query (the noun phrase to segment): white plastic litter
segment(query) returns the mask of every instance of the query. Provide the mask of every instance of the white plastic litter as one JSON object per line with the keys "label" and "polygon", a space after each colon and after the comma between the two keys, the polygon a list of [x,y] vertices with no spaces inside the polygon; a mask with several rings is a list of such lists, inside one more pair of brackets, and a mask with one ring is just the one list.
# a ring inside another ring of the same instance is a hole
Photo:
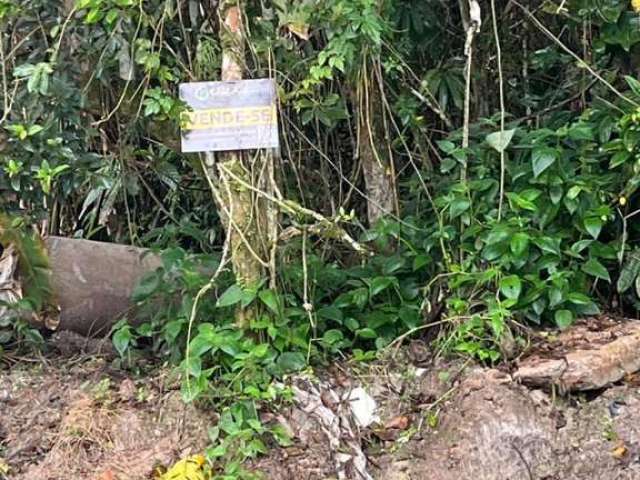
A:
{"label": "white plastic litter", "polygon": [[377,409],[377,405],[374,399],[361,387],[357,387],[350,391],[348,395],[348,400],[354,417],[359,427],[365,428],[375,422],[380,422],[379,416],[376,413]]}

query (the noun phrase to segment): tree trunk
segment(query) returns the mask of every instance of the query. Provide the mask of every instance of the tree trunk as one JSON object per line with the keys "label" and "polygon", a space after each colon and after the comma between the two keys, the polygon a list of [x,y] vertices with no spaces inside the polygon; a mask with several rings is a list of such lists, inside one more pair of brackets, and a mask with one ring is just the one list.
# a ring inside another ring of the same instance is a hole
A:
{"label": "tree trunk", "polygon": [[[270,250],[267,209],[252,191],[241,185],[242,182],[252,185],[259,185],[255,178],[260,178],[264,163],[268,156],[257,154],[252,158],[240,151],[221,152],[214,161],[213,155],[207,155],[206,165],[210,178],[216,182],[219,193],[217,200],[221,218],[226,228],[230,229],[230,253],[233,270],[238,284],[244,287],[255,286],[266,276]],[[222,0],[219,6],[221,24],[220,35],[223,56],[221,77],[223,81],[237,81],[243,78],[245,39],[243,28],[243,14],[238,0]],[[255,308],[237,310],[237,322],[240,327],[247,328],[250,319],[257,314]]]}
{"label": "tree trunk", "polygon": [[[385,215],[397,213],[397,194],[395,186],[395,176],[392,159],[390,155],[389,142],[386,136],[383,121],[385,117],[385,110],[382,97],[383,93],[382,86],[374,72],[365,69],[361,72],[358,90],[358,139],[359,157],[362,163],[366,189],[369,226],[373,227]],[[364,63],[372,69],[370,62]]]}

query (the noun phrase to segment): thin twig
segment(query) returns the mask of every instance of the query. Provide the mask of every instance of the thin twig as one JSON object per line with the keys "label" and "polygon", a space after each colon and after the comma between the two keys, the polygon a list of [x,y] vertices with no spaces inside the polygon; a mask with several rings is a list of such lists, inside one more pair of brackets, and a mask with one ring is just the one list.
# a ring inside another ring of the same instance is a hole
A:
{"label": "thin twig", "polygon": [[[214,287],[217,279],[222,272],[226,264],[229,260],[229,254],[232,228],[231,223],[232,202],[229,202],[229,214],[227,217],[229,221],[226,230],[226,236],[223,248],[222,255],[219,265],[207,284],[200,288],[195,297],[192,307],[188,325],[185,355],[185,363],[188,367],[190,356],[190,344],[193,326],[197,312],[199,303],[202,296]],[[206,165],[201,161],[204,173],[214,198],[219,198],[219,193],[214,184],[207,170]],[[190,374],[188,370],[186,373],[186,382],[187,392],[190,392]]]}
{"label": "thin twig", "polygon": [[[104,117],[97,121],[92,123],[92,127],[96,127],[110,120],[111,118],[120,108],[125,99],[129,87],[133,79],[133,75],[130,76],[132,77],[127,79],[123,90],[120,96],[118,101],[113,109]],[[140,0],[139,7],[140,11],[139,13],[140,17],[131,44],[131,49],[130,58],[133,59],[135,55],[134,48],[135,50],[135,43],[139,34],[141,28],[143,15],[143,5],[142,0]]]}
{"label": "thin twig", "polygon": [[514,450],[518,455],[520,459],[524,465],[526,469],[528,474],[529,480],[534,480],[534,477],[529,464],[524,457],[523,453],[520,450],[515,444],[514,442],[511,442],[511,445]]}
{"label": "thin twig", "polygon": [[50,57],[50,63],[56,63],[66,29],[76,11],[77,11],[77,6],[74,6],[69,13],[66,18],[58,35],[59,35],[58,42],[53,52]]}
{"label": "thin twig", "polygon": [[3,118],[6,117],[7,113],[9,109],[8,84],[6,69],[6,64],[5,59],[3,38],[3,34],[0,30],[0,71],[2,79],[3,97]]}
{"label": "thin twig", "polygon": [[285,211],[291,214],[296,214],[306,216],[313,218],[321,224],[339,229],[339,234],[341,239],[359,253],[364,254],[370,254],[370,252],[356,241],[343,229],[319,213],[301,206],[294,201],[281,200],[268,193],[263,191],[248,183],[229,170],[222,164],[218,165],[222,170],[242,186],[256,193],[264,198],[273,202]]}
{"label": "thin twig", "polygon": [[[333,160],[314,143],[288,116],[281,117],[295,130],[299,137],[303,139],[308,144],[310,148],[317,152],[320,157],[328,162],[331,166],[340,176],[340,178],[365,200],[378,208],[382,209],[383,207],[373,199],[372,199],[364,192],[352,181],[343,174]],[[402,225],[415,231],[421,231],[426,232],[426,229],[418,227],[404,220],[398,216],[390,212],[389,216]]]}
{"label": "thin twig", "polygon": [[[502,64],[501,46],[497,22],[497,17],[495,5],[495,0],[491,0],[492,21],[497,53],[497,62],[499,78],[499,90],[500,112],[500,138],[502,144],[505,128],[505,111],[504,88]],[[498,213],[497,220],[501,221],[504,198],[505,178],[505,172],[506,168],[505,163],[505,149],[501,147],[500,156],[500,185],[499,194]]]}
{"label": "thin twig", "polygon": [[621,99],[636,107],[640,106],[638,103],[623,94],[618,90],[609,82],[605,79],[588,64],[586,60],[582,58],[571,50],[529,11],[529,9],[521,4],[517,0],[512,0],[514,4],[520,8],[531,20],[536,27],[552,40],[564,51],[578,61],[580,65],[587,69],[590,73]]}

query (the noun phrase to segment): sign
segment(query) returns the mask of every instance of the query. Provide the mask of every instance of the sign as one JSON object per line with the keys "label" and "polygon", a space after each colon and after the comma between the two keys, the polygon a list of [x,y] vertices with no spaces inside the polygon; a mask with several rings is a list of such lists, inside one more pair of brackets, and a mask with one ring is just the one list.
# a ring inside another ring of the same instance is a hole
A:
{"label": "sign", "polygon": [[183,112],[181,120],[182,140],[182,152],[191,152],[224,151],[265,148],[278,148],[279,144],[277,123],[276,90],[274,81],[270,79],[257,79],[223,82],[203,82],[185,83],[180,85],[180,97],[191,110]]}

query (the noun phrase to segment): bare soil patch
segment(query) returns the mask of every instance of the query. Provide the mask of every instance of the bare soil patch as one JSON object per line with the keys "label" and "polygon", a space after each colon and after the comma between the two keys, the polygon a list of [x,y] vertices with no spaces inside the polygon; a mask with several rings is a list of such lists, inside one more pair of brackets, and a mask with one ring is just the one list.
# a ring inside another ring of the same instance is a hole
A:
{"label": "bare soil patch", "polygon": [[[261,411],[264,424],[280,424],[291,434],[292,446],[274,448],[248,466],[268,479],[296,480],[363,479],[396,480],[626,480],[640,479],[640,379],[629,371],[598,389],[561,393],[560,385],[553,380],[534,387],[514,380],[518,365],[500,370],[484,368],[463,360],[416,363],[408,348],[395,357],[369,364],[337,363],[312,375],[301,375],[285,380],[294,392],[294,401],[277,411]],[[155,369],[138,376],[112,368],[113,352],[103,345],[81,341],[85,355],[72,354],[74,340],[55,338],[51,344],[62,343],[68,351],[44,358],[19,359],[0,368],[0,460],[12,468],[7,478],[18,480],[63,480],[79,478],[94,480],[140,480],[152,478],[154,468],[202,451],[207,445],[207,429],[216,422],[216,413],[182,403],[178,380],[170,370]],[[613,326],[605,322],[598,328],[589,323],[576,326],[574,335],[551,336],[531,351],[538,358],[562,359],[578,350],[586,357],[590,351],[597,355],[612,342],[620,342],[626,332],[635,338],[635,325]],[[523,365],[529,360],[525,358],[515,363]],[[603,378],[601,369],[593,372]]]}

